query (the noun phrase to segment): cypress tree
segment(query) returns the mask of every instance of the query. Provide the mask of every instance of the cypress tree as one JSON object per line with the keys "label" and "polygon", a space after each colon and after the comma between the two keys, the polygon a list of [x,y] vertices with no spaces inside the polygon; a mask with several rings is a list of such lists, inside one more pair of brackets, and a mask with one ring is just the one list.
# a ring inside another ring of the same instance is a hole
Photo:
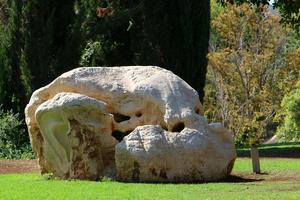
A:
{"label": "cypress tree", "polygon": [[21,30],[22,24],[22,11],[23,1],[13,0],[7,2],[10,9],[10,11],[7,23],[5,27],[3,25],[0,27],[2,31],[0,58],[0,62],[1,68],[0,72],[1,80],[0,87],[1,103],[4,109],[12,109],[16,112],[22,112],[27,102],[24,86],[22,79],[21,61],[22,53],[23,39]]}
{"label": "cypress tree", "polygon": [[148,45],[154,50],[154,63],[150,62],[145,64],[156,64],[171,70],[190,84],[194,88],[198,91],[201,102],[203,99],[204,93],[203,89],[205,85],[205,80],[207,65],[207,60],[206,56],[208,52],[209,33],[210,21],[210,0],[200,0],[163,0],[159,1],[145,0],[144,10],[145,14],[145,34]]}
{"label": "cypress tree", "polygon": [[62,73],[75,67],[77,67],[80,55],[79,49],[80,41],[80,34],[74,25],[75,16],[74,5],[74,0],[51,0],[47,1],[37,0],[27,0],[24,6],[24,21],[25,25],[24,38],[25,42],[24,49],[24,62],[27,66],[28,70],[29,81],[33,91],[34,90],[48,83]]}

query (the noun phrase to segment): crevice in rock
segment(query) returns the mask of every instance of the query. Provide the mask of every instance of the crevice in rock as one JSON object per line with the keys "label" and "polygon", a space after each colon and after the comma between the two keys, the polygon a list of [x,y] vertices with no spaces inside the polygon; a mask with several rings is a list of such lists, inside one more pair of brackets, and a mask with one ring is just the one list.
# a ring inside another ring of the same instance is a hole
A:
{"label": "crevice in rock", "polygon": [[168,131],[168,129],[166,125],[161,125],[162,129],[165,129],[163,130]]}
{"label": "crevice in rock", "polygon": [[134,161],[133,165],[132,180],[136,182],[139,182],[140,178],[140,166],[138,162],[136,161]]}
{"label": "crevice in rock", "polygon": [[129,135],[132,131],[133,130],[125,131],[127,132],[122,132],[118,130],[116,130],[112,132],[112,136],[120,142],[122,141],[125,136]]}
{"label": "crevice in rock", "polygon": [[157,176],[158,175],[155,168],[150,168],[149,171],[150,171],[152,175]]}
{"label": "crevice in rock", "polygon": [[171,131],[174,132],[181,132],[185,127],[185,126],[183,122],[179,122],[175,124]]}
{"label": "crevice in rock", "polygon": [[168,178],[167,175],[166,171],[164,170],[166,169],[161,169],[160,172],[159,177],[166,179]]}
{"label": "crevice in rock", "polygon": [[137,117],[141,117],[142,115],[142,113],[140,112],[136,112],[135,115]]}
{"label": "crevice in rock", "polygon": [[112,113],[115,121],[118,123],[125,121],[130,120],[130,118],[132,117],[128,116],[118,113]]}

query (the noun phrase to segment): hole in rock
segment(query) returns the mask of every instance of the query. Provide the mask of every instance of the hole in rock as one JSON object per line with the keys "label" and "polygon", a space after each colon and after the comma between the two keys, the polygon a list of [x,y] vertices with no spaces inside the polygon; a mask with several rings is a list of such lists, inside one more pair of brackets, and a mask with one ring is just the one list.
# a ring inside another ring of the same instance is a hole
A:
{"label": "hole in rock", "polygon": [[167,175],[166,171],[163,169],[161,169],[160,172],[159,176],[162,178],[167,179],[168,178]]}
{"label": "hole in rock", "polygon": [[200,109],[199,108],[195,108],[195,112],[196,114],[200,114]]}
{"label": "hole in rock", "polygon": [[180,122],[176,124],[175,125],[172,129],[172,132],[181,132],[185,127],[184,123],[182,122]]}
{"label": "hole in rock", "polygon": [[115,121],[119,123],[125,121],[130,120],[130,116],[128,116],[118,113],[113,113],[114,119]]}
{"label": "hole in rock", "polygon": [[168,131],[168,129],[166,125],[161,125],[162,129],[165,129],[163,130]]}
{"label": "hole in rock", "polygon": [[123,132],[116,130],[112,132],[112,136],[120,142],[124,139],[123,138],[132,132],[132,130],[126,131],[127,132]]}
{"label": "hole in rock", "polygon": [[140,177],[140,166],[138,162],[136,161],[135,160],[133,165],[132,180],[138,182],[139,182],[140,178],[139,175]]}
{"label": "hole in rock", "polygon": [[142,113],[140,112],[136,112],[135,115],[137,117],[141,117],[142,115]]}
{"label": "hole in rock", "polygon": [[149,171],[150,171],[152,175],[157,176],[158,175],[155,168],[150,168]]}

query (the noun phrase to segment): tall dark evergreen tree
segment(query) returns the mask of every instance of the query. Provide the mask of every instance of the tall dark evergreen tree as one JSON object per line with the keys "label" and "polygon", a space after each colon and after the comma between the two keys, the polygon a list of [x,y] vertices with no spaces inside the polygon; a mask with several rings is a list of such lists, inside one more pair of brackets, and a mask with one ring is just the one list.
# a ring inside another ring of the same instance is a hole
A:
{"label": "tall dark evergreen tree", "polygon": [[2,31],[5,31],[5,34],[2,34],[1,48],[0,57],[0,62],[1,68],[0,72],[1,80],[0,87],[1,103],[4,109],[12,109],[16,112],[21,112],[27,103],[27,99],[25,93],[24,85],[22,80],[21,59],[22,55],[23,37],[21,30],[22,24],[22,13],[23,1],[13,0],[7,2],[10,9],[9,16],[6,24],[1,26]]}
{"label": "tall dark evergreen tree", "polygon": [[76,67],[80,56],[79,50],[80,37],[80,33],[76,32],[76,27],[74,27],[75,19],[74,0],[59,0],[41,1],[27,0],[24,6],[24,21],[25,25],[24,38],[25,43],[24,50],[24,59],[28,69],[28,76],[30,76],[29,81],[33,91],[34,90],[48,83],[63,72]]}
{"label": "tall dark evergreen tree", "polygon": [[156,64],[171,70],[182,78],[198,91],[201,100],[203,99],[204,93],[203,89],[205,84],[205,80],[207,64],[207,60],[206,56],[208,51],[209,32],[210,22],[210,0],[186,0],[182,1],[166,0],[157,1],[145,0],[145,32],[149,45],[153,48],[156,59],[156,63],[148,63],[151,64]]}

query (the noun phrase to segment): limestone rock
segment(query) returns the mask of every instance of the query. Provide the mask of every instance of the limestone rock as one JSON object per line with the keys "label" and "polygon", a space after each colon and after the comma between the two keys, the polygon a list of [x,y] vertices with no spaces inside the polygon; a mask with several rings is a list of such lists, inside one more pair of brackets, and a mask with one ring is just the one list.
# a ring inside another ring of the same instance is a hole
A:
{"label": "limestone rock", "polygon": [[52,172],[57,176],[63,178],[74,178],[94,180],[98,179],[102,176],[112,176],[116,174],[118,179],[126,181],[156,181],[161,182],[170,181],[187,182],[192,181],[215,180],[226,176],[230,171],[236,156],[231,134],[217,123],[209,125],[202,116],[202,107],[196,91],[180,78],[167,70],[151,66],[134,66],[130,67],[100,67],[78,68],[63,74],[48,85],[34,92],[25,110],[26,120],[33,149],[38,158],[42,173]]}
{"label": "limestone rock", "polygon": [[44,139],[44,158],[51,167],[50,171],[55,173],[58,177],[69,177],[83,179],[94,179],[102,175],[105,168],[114,166],[114,148],[118,141],[111,135],[112,130],[111,127],[113,116],[106,111],[106,103],[86,96],[74,93],[59,93],[51,99],[41,104],[36,111],[36,119],[39,125],[42,136]]}
{"label": "limestone rock", "polygon": [[[231,172],[235,158],[235,153],[233,149],[231,134],[222,135],[205,124],[199,124],[198,129],[190,128],[185,128],[180,132],[170,132],[163,130],[160,126],[154,125],[139,126],[134,131],[124,138],[124,141],[116,145],[116,161],[117,175],[121,181],[164,182],[199,182],[216,180],[227,176]],[[199,115],[199,121],[203,120]]]}

